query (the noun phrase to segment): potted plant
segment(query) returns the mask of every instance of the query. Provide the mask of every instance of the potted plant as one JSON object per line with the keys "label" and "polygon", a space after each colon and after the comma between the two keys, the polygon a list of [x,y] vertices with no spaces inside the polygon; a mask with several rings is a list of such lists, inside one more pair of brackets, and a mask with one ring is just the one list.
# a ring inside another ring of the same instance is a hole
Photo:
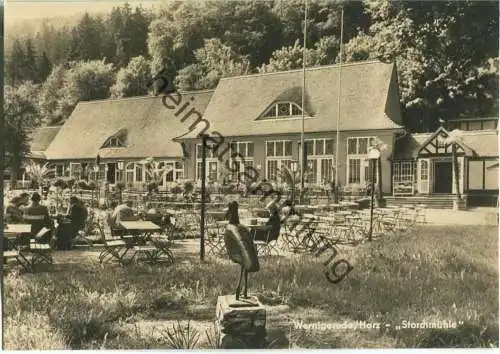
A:
{"label": "potted plant", "polygon": [[120,205],[122,203],[123,191],[125,188],[125,183],[123,182],[119,182],[116,184],[116,188],[118,192],[119,196],[119,201]]}

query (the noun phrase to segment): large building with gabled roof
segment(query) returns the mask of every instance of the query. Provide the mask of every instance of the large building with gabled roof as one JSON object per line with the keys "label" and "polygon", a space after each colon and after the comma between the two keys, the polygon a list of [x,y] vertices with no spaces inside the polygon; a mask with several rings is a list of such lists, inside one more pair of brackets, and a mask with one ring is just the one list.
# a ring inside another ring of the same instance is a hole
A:
{"label": "large building with gabled roof", "polygon": [[[397,70],[395,64],[370,61],[348,64],[306,68],[305,101],[302,105],[303,71],[299,70],[223,78],[214,91],[171,93],[164,96],[105,100],[80,103],[42,154],[57,167],[57,175],[103,179],[112,184],[122,180],[130,187],[142,186],[147,178],[139,162],[148,157],[153,157],[172,167],[172,172],[165,176],[162,185],[179,180],[200,180],[202,171],[200,134],[208,135],[211,148],[207,153],[205,173],[209,180],[237,181],[243,179],[280,181],[280,169],[300,160],[302,121],[304,130],[306,158],[306,185],[316,185],[332,181],[337,174],[341,186],[364,186],[375,176],[385,195],[400,198],[424,198],[454,194],[454,175],[451,170],[451,147],[444,141],[453,127],[465,130],[456,146],[460,170],[460,191],[464,202],[470,196],[498,195],[498,141],[497,118],[461,120],[450,122],[436,131],[424,134],[408,134],[403,127],[398,88]],[[373,141],[382,141],[387,148],[381,153],[380,163],[372,166],[367,160],[369,148]],[[98,154],[101,162],[100,169],[83,171],[94,163]],[[253,174],[245,173],[251,167]]]}
{"label": "large building with gabled roof", "polygon": [[[307,184],[319,184],[333,179],[337,167],[340,184],[364,184],[372,177],[366,159],[370,143],[376,136],[390,147],[382,154],[386,157],[391,154],[396,135],[404,132],[399,101],[397,74],[395,65],[375,61],[343,65],[341,72],[342,87],[340,97],[340,120],[339,116],[339,65],[333,65],[306,69],[304,125],[308,172],[306,180]],[[201,142],[198,136],[201,130],[208,134],[215,132],[225,138],[216,154],[211,153],[208,159],[207,177],[213,179],[231,165],[232,181],[243,175],[245,166],[253,166],[260,178],[272,181],[281,179],[278,172],[283,166],[290,166],[292,160],[300,160],[300,137],[302,126],[302,70],[288,71],[226,78],[221,79],[204,113],[204,117],[210,124],[209,132],[203,125],[178,138],[193,152],[186,160],[188,178],[199,179],[201,171]],[[390,193],[390,173],[382,173],[384,193]],[[335,160],[337,121],[339,125],[340,134],[338,164]],[[382,170],[390,171],[390,161],[383,157]],[[237,160],[231,158],[233,151],[243,156]]]}

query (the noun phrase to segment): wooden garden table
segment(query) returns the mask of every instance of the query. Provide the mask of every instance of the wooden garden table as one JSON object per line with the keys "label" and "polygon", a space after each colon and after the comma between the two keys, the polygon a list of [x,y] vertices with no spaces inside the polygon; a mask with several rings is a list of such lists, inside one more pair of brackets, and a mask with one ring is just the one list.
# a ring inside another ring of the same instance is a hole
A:
{"label": "wooden garden table", "polygon": [[16,260],[25,270],[30,271],[32,268],[30,261],[26,258],[23,252],[24,251],[22,245],[19,245],[18,239],[23,235],[31,233],[31,224],[9,224],[4,227],[3,234],[7,241],[7,250],[3,250],[3,256],[7,259],[12,258]]}
{"label": "wooden garden table", "polygon": [[[138,236],[142,242],[139,242],[142,244],[137,244],[137,239],[133,248],[136,254],[141,253],[145,255],[147,261],[154,263],[158,261],[162,256],[166,256],[168,262],[173,262],[174,258],[169,246],[171,244],[166,237],[153,237],[152,234],[161,231],[161,228],[157,225],[149,221],[123,221],[119,224],[128,231],[130,231]],[[152,246],[145,245],[149,240],[152,244]]]}

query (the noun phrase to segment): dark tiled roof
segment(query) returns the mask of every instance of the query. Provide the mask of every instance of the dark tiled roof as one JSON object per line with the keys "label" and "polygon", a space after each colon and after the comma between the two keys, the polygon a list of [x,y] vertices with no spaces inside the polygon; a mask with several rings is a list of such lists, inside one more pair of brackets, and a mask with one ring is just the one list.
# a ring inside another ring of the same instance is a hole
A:
{"label": "dark tiled roof", "polygon": [[[181,114],[178,118],[174,114],[178,109],[168,109],[163,105],[161,96],[155,97],[147,96],[112,100],[103,100],[79,103],[45,153],[48,159],[93,159],[99,153],[102,158],[134,158],[157,157],[182,157],[182,151],[179,143],[172,141],[173,138],[183,134],[189,130],[190,120],[180,122]],[[189,109],[194,108],[202,115],[214,91],[182,93],[182,103],[178,107],[190,101]],[[119,132],[127,130],[126,147],[120,148],[101,148],[105,141]]]}
{"label": "dark tiled roof", "polygon": [[44,152],[56,136],[60,130],[61,126],[51,126],[49,127],[42,127],[35,130],[29,134],[30,156],[36,158],[44,158]]}
{"label": "dark tiled roof", "polygon": [[[462,135],[462,141],[468,156],[487,157],[498,157],[499,152],[498,147],[498,132],[491,130],[487,131],[464,131]],[[425,133],[421,134],[409,134],[398,140],[396,142],[392,159],[413,159],[417,157],[419,151],[434,134],[435,133]]]}
{"label": "dark tiled roof", "polygon": [[[224,136],[275,134],[301,132],[301,117],[294,118],[267,120],[256,120],[268,107],[277,101],[286,99],[300,104],[303,78],[302,70],[289,71],[225,78],[220,81],[203,117],[210,122],[212,131],[218,131]],[[401,117],[399,111],[389,118],[386,113],[389,92],[394,94],[398,105],[396,72],[394,64],[387,64],[376,61],[342,65],[342,78],[340,124],[339,130],[360,130],[400,128]],[[339,65],[308,68],[306,72],[306,112],[314,117],[305,119],[305,132],[336,131],[339,84]],[[192,138],[197,136],[198,132],[193,131],[182,138]]]}

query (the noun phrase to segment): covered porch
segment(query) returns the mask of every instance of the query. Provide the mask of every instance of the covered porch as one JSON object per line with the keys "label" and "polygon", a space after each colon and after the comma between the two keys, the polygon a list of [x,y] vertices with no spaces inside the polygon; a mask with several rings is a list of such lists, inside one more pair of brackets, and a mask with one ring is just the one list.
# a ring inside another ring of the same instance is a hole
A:
{"label": "covered porch", "polygon": [[[458,173],[454,174],[453,163],[453,145],[446,142],[451,133],[440,127],[436,132],[427,134],[419,134],[407,135],[398,139],[392,159],[392,197],[443,197],[455,195],[457,186],[461,198],[467,206],[469,199],[473,201],[476,195],[486,196],[490,199],[498,197],[498,137],[496,132],[463,132],[460,138],[454,143],[457,167]],[[487,204],[491,204],[491,200],[487,200]]]}

